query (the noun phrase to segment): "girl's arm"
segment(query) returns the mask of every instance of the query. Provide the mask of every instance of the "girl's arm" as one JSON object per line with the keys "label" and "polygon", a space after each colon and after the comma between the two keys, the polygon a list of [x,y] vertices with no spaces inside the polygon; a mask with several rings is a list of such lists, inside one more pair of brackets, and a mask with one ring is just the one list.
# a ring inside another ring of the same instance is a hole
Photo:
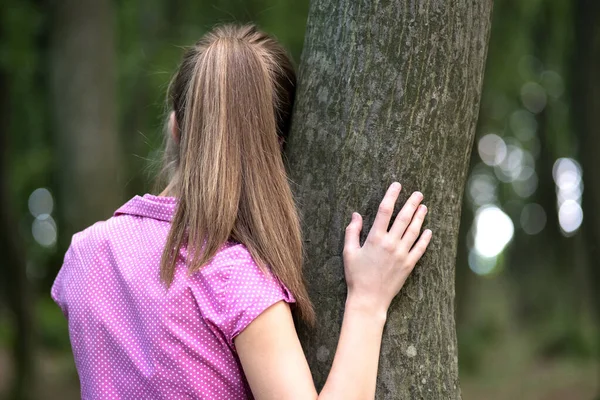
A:
{"label": "girl's arm", "polygon": [[285,399],[341,399],[345,400],[374,398],[378,363],[382,334],[389,305],[426,249],[431,237],[431,231],[427,230],[419,237],[420,231],[426,212],[426,206],[419,206],[423,196],[417,192],[412,195],[400,212],[389,231],[388,226],[401,186],[395,182],[388,190],[381,204],[373,226],[363,246],[358,242],[363,220],[357,213],[353,214],[352,221],[346,230],[344,261],[348,293],[340,337],[330,373],[321,393],[317,394],[308,365],[297,336],[289,307],[285,302],[278,302],[263,313],[235,338],[235,343],[246,377],[256,400]]}

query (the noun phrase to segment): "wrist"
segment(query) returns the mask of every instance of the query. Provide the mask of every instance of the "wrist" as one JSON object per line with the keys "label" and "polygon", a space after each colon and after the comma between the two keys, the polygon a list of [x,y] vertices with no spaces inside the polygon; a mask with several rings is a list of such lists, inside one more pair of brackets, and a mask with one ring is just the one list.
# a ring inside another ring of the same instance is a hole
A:
{"label": "wrist", "polygon": [[364,296],[353,295],[349,293],[345,305],[345,313],[354,315],[369,320],[370,323],[377,323],[384,325],[387,319],[387,313],[388,307],[372,300],[374,299]]}

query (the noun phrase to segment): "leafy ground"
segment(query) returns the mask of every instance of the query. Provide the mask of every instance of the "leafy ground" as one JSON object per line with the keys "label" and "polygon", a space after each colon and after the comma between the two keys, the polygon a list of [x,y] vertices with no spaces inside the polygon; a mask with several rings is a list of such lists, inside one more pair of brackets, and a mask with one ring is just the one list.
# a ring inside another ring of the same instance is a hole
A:
{"label": "leafy ground", "polygon": [[[598,363],[561,359],[541,363],[529,362],[508,368],[511,358],[500,358],[495,361],[489,359],[484,369],[476,374],[462,374],[461,381],[463,400],[590,400],[599,392],[598,381],[600,370]],[[38,386],[38,398],[48,400],[59,399],[64,400],[79,399],[78,382],[70,357],[63,354],[53,354],[45,353],[38,359],[40,375]],[[4,350],[0,355],[0,393],[4,393],[9,376],[7,355]]]}

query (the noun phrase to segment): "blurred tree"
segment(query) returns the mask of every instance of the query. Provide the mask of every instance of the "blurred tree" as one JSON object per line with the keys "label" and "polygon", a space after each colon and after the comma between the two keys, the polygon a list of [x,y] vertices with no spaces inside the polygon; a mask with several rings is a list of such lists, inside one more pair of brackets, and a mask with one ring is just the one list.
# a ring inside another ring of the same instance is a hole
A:
{"label": "blurred tree", "polygon": [[[505,192],[505,204],[512,207],[512,216],[517,227],[507,258],[506,267],[514,294],[517,320],[525,329],[533,330],[540,326],[535,347],[546,356],[555,356],[557,352],[574,351],[569,345],[577,346],[578,341],[573,332],[579,328],[577,321],[581,316],[581,310],[576,307],[576,300],[584,290],[577,280],[577,270],[581,263],[573,246],[580,237],[566,239],[561,230],[558,214],[556,184],[553,178],[553,165],[559,157],[572,156],[568,132],[568,117],[559,111],[564,104],[558,95],[551,90],[547,76],[564,70],[565,49],[568,44],[563,40],[548,40],[549,35],[567,36],[572,27],[564,17],[570,11],[561,0],[539,1],[535,4],[517,4],[517,13],[520,17],[527,43],[517,65],[520,73],[516,79],[520,86],[521,108],[515,112],[522,112],[529,106],[523,98],[523,90],[533,83],[543,89],[545,104],[531,114],[535,117],[537,150],[532,149],[532,140],[523,140],[513,121],[515,113],[511,113],[508,124],[512,138],[526,150],[536,152],[535,173],[537,177],[535,191],[527,196],[520,195],[513,190]],[[542,207],[546,215],[544,228],[533,236],[525,232],[527,227],[522,218],[523,207],[534,201]],[[557,318],[565,322],[560,329],[547,329]],[[528,255],[535,254],[534,258]]]}
{"label": "blurred tree", "polygon": [[460,399],[454,319],[454,266],[462,196],[477,117],[492,9],[492,1],[448,3],[402,0],[387,2],[317,0],[311,3],[300,72],[300,80],[293,128],[288,148],[289,166],[293,180],[298,183],[297,196],[302,209],[307,246],[307,277],[312,297],[317,307],[318,323],[315,331],[299,329],[318,387],[324,383],[335,351],[346,293],[342,263],[343,231],[351,210],[366,211],[364,232],[368,231],[383,192],[373,187],[386,187],[393,179],[404,183],[403,201],[412,190],[423,190],[429,210],[434,238],[421,266],[417,269],[390,310],[382,347],[378,385],[378,398]]}
{"label": "blurred tree", "polygon": [[[462,361],[485,361],[484,351],[474,344],[484,343],[486,347],[505,336],[502,331],[528,335],[531,352],[548,360],[567,353],[581,355],[590,351],[583,334],[582,323],[588,316],[586,307],[580,306],[585,303],[586,281],[579,278],[583,262],[580,249],[583,234],[575,232],[565,233],[560,226],[557,204],[557,185],[553,178],[553,166],[559,157],[575,157],[574,142],[570,127],[569,104],[565,102],[563,77],[572,44],[573,23],[570,4],[560,0],[527,1],[505,0],[495,6],[478,131],[466,199],[467,212],[463,212],[462,230],[457,269],[457,300],[459,307],[459,343]],[[495,259],[489,268],[483,270],[467,256],[477,253],[475,242],[477,221],[471,213],[490,205],[502,208],[511,218],[514,230],[511,242]],[[509,327],[499,316],[478,307],[483,303],[475,292],[484,285],[503,289],[483,292],[488,303],[500,304],[506,298],[511,322]],[[496,148],[496,161],[486,160],[477,152],[479,140],[491,133],[500,136],[503,145]],[[531,101],[522,96],[532,87],[537,89],[536,107],[531,108]],[[520,173],[508,179],[504,172],[509,169]],[[508,146],[518,150],[511,158],[507,151]],[[538,214],[530,213],[532,206],[537,208]],[[514,155],[521,159],[516,163]]]}
{"label": "blurred tree", "polygon": [[[15,208],[10,193],[8,173],[10,169],[8,154],[11,148],[10,143],[11,136],[3,132],[0,136],[0,201],[2,205],[0,212],[0,252],[3,256],[3,260],[0,264],[1,286],[3,296],[10,312],[10,318],[13,322],[14,332],[11,342],[14,375],[10,396],[15,399],[24,400],[32,398],[34,381],[33,376],[33,319],[31,303],[30,290],[26,274],[26,261],[24,247],[20,235],[15,234],[16,221],[14,212]],[[6,74],[0,70],[0,120],[7,131],[10,126],[12,108],[9,99],[6,81]]]}
{"label": "blurred tree", "polygon": [[[0,365],[0,378],[11,377],[10,381],[3,380],[8,390],[6,398],[24,400],[32,398],[36,384],[35,352],[36,348],[36,326],[34,308],[34,288],[29,279],[38,253],[31,251],[31,216],[27,207],[27,197],[40,181],[49,176],[50,164],[47,149],[44,98],[45,90],[40,81],[40,58],[37,53],[36,46],[43,32],[43,22],[35,2],[7,0],[0,8],[0,202],[0,253],[3,257],[0,266],[0,357],[7,355],[10,362],[9,372]],[[6,344],[6,354],[1,348]]]}
{"label": "blurred tree", "polygon": [[71,238],[71,234],[97,221],[108,218],[123,200],[124,181],[119,179],[122,168],[117,123],[116,84],[113,1],[107,0],[64,0],[55,3],[53,23],[52,54],[52,98],[55,111],[57,141],[61,162],[60,171],[60,200],[65,220],[69,225],[65,227],[63,237]]}
{"label": "blurred tree", "polygon": [[[594,287],[596,318],[600,322],[600,293],[598,286],[600,279],[600,270],[599,266],[600,254],[600,185],[593,180],[600,171],[600,158],[597,153],[600,147],[600,3],[593,0],[577,0],[575,8],[574,18],[575,34],[575,46],[572,66],[573,92],[573,108],[575,128],[580,140],[580,153],[585,185],[582,204],[584,217],[583,224],[588,254],[588,268],[590,281]],[[596,352],[600,355],[600,342]],[[600,399],[600,391],[596,397]]]}

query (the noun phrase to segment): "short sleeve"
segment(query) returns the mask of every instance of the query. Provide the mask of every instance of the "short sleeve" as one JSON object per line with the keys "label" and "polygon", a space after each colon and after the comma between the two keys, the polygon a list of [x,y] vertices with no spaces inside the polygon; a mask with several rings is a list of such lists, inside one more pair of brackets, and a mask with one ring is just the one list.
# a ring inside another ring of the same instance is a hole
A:
{"label": "short sleeve", "polygon": [[71,270],[73,269],[77,259],[72,244],[66,252],[63,263],[55,279],[51,288],[51,297],[54,301],[61,309],[66,318],[68,315],[68,310],[65,295],[65,281]]}
{"label": "short sleeve", "polygon": [[229,345],[234,348],[233,340],[238,335],[255,319],[264,311],[279,301],[284,301],[291,304],[296,301],[292,294],[278,278],[269,271],[262,270],[255,262],[246,248],[240,245],[227,256],[229,265],[224,293],[225,294],[221,329],[225,335]]}

